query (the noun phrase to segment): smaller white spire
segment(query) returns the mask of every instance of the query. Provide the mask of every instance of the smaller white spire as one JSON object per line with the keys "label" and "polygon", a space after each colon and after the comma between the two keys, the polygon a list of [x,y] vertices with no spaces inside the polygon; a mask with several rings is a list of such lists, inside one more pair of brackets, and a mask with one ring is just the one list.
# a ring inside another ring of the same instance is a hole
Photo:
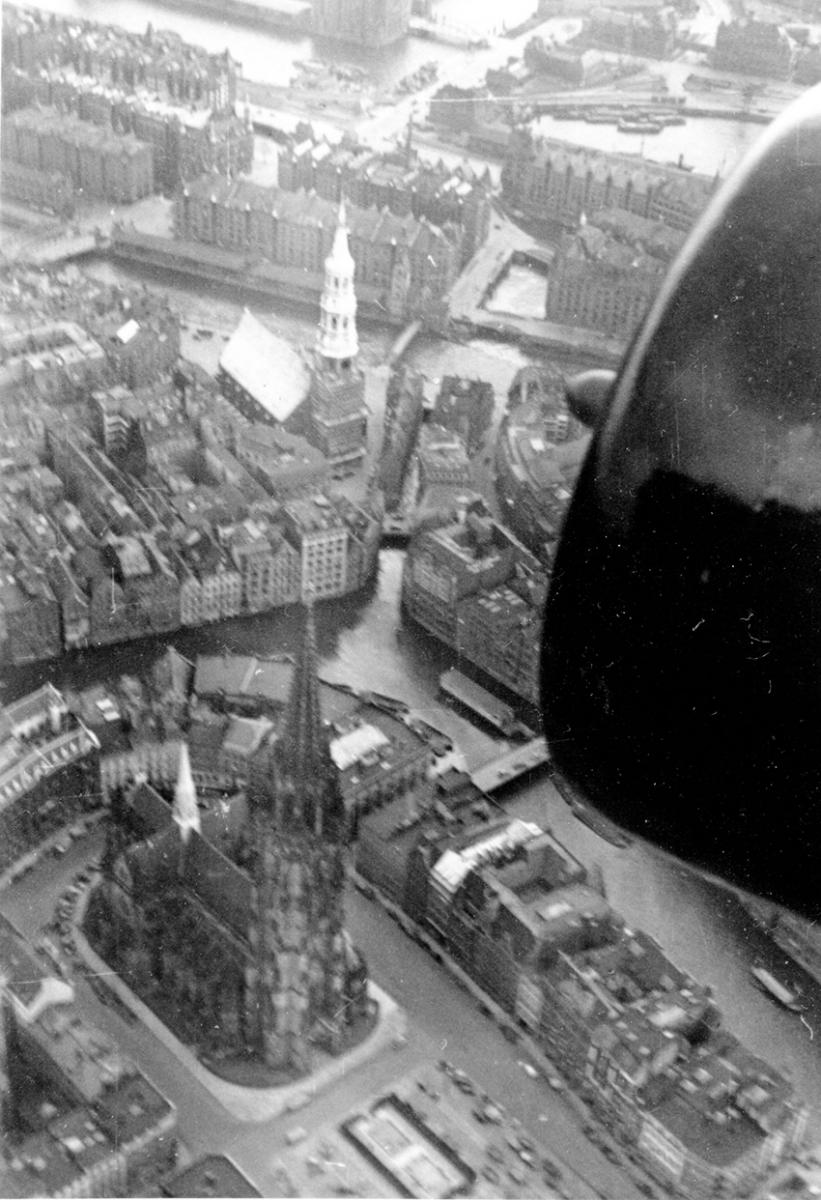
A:
{"label": "smaller white spire", "polygon": [[332,271],[339,275],[353,277],[355,263],[349,249],[346,209],[344,198],[341,198],[339,204],[336,227],[330,256],[326,261],[326,273]]}
{"label": "smaller white spire", "polygon": [[200,832],[200,818],[195,786],[192,774],[187,743],[183,741],[180,745],[180,750],[172,813],[172,817],[179,827],[183,843],[187,843],[192,830]]}

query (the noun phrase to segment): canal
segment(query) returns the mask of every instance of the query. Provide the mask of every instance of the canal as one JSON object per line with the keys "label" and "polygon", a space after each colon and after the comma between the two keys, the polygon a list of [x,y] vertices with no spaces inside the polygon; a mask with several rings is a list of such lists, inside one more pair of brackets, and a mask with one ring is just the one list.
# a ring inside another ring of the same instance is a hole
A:
{"label": "canal", "polygon": [[[759,933],[736,900],[638,842],[626,849],[616,849],[579,823],[543,778],[521,784],[504,798],[520,812],[534,813],[588,865],[600,864],[609,900],[632,926],[645,929],[659,941],[676,964],[713,989],[728,1026],[752,1049],[788,1075],[812,1107],[810,1131],[821,1139],[821,1054],[814,1030],[821,1027],[821,990],[808,979],[803,981],[810,1008],[803,1018],[780,1009],[753,985],[748,970],[757,962],[784,968],[784,956]],[[499,754],[508,744],[485,735],[437,699],[437,676],[454,662],[454,656],[428,638],[402,625],[399,606],[403,551],[382,550],[376,582],[359,595],[317,606],[318,649],[323,677],[402,698],[457,739],[473,767]],[[58,686],[77,686],[147,669],[169,644],[186,654],[232,652],[262,654],[296,649],[302,615],[294,608],[112,649],[102,649],[55,664],[27,668],[7,673],[7,699],[49,678]]]}

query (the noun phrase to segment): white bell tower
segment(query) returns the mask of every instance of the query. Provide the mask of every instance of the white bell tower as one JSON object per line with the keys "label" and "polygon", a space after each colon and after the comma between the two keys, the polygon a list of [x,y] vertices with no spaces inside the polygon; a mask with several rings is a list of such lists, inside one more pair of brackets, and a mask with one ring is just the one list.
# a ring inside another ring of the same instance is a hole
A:
{"label": "white bell tower", "polygon": [[356,298],[354,288],[355,264],[348,245],[348,233],[344,201],[340,201],[337,224],[331,251],[325,262],[325,278],[320,304],[320,317],[316,348],[325,368],[335,368],[347,369],[352,365],[358,353],[358,339],[356,325]]}

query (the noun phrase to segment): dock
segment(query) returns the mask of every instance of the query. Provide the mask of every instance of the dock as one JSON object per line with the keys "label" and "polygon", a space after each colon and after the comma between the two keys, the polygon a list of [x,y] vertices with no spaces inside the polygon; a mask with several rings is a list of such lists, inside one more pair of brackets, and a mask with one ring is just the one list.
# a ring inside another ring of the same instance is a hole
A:
{"label": "dock", "polygon": [[448,697],[456,701],[485,722],[506,736],[514,734],[518,728],[518,722],[511,706],[502,701],[457,669],[452,668],[442,674],[439,679],[440,690]]}
{"label": "dock", "polygon": [[547,766],[551,761],[546,739],[542,735],[507,752],[471,773],[471,779],[475,786],[488,795],[533,771]]}

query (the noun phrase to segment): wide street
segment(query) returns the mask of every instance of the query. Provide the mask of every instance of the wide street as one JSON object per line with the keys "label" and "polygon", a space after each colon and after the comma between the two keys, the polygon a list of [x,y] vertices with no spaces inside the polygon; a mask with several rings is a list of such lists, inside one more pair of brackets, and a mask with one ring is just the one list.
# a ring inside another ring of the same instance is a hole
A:
{"label": "wide street", "polygon": [[[632,1182],[583,1137],[577,1116],[566,1099],[550,1090],[545,1080],[529,1078],[522,1069],[522,1048],[509,1044],[473,1000],[429,954],[402,932],[377,903],[350,889],[347,902],[348,922],[353,937],[366,954],[371,975],[408,1013],[408,1045],[383,1051],[317,1097],[300,1113],[246,1126],[231,1117],[144,1026],[125,1022],[114,1008],[103,1005],[84,980],[75,978],[79,1013],[108,1033],[178,1107],[180,1136],[187,1150],[196,1155],[217,1149],[229,1153],[266,1194],[276,1194],[275,1164],[286,1150],[286,1133],[295,1124],[316,1128],[336,1125],[344,1116],[391,1087],[398,1078],[444,1057],[463,1069],[529,1131],[538,1147],[564,1165],[567,1191],[576,1200],[588,1200],[594,1193],[626,1200],[638,1195]],[[98,830],[72,846],[62,859],[45,858],[32,872],[0,893],[0,910],[31,941],[52,917],[58,897],[80,869],[100,853],[103,834]]]}

